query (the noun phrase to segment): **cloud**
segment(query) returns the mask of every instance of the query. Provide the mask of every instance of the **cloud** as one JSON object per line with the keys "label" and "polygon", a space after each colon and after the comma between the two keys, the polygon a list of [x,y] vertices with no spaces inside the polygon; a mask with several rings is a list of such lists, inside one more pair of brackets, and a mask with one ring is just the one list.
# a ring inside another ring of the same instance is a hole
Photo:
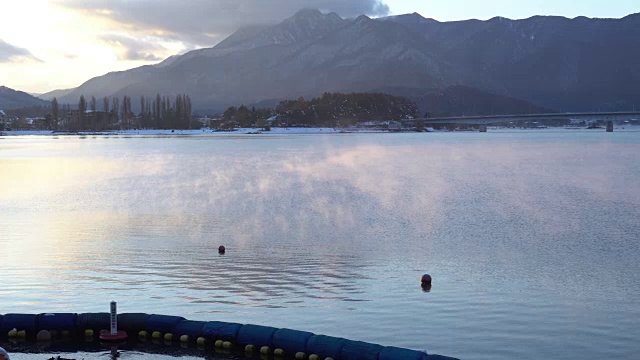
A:
{"label": "cloud", "polygon": [[0,39],[0,63],[23,62],[30,62],[28,61],[37,62],[43,62],[32,54],[29,50],[12,45]]}
{"label": "cloud", "polygon": [[389,7],[381,0],[213,0],[139,0],[135,1],[121,0],[56,0],[57,5],[93,16],[105,18],[126,27],[128,32],[144,33],[197,46],[212,46],[241,27],[247,26],[276,24],[289,17],[299,10],[307,8],[316,8],[326,12],[335,12],[344,17],[353,17],[363,14],[374,16],[380,16],[389,14]]}
{"label": "cloud", "polygon": [[108,45],[115,48],[118,51],[120,60],[131,60],[136,61],[140,60],[147,61],[156,61],[164,59],[154,53],[163,52],[167,50],[151,41],[144,41],[121,35],[115,34],[100,35],[100,40],[101,40]]}

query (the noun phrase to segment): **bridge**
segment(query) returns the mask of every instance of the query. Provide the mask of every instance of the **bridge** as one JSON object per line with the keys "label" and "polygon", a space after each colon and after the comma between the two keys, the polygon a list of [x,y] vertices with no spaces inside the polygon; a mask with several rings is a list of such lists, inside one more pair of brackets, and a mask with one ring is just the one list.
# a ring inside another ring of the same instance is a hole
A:
{"label": "bridge", "polygon": [[602,121],[606,123],[607,132],[613,132],[613,122],[640,122],[640,112],[617,112],[563,113],[531,114],[498,115],[484,116],[437,117],[435,118],[422,118],[414,120],[414,122],[420,120],[426,125],[444,124],[448,124],[452,125],[457,124],[476,125],[480,125],[480,131],[486,131],[486,126],[491,124],[529,122],[549,120],[576,120],[590,122]]}

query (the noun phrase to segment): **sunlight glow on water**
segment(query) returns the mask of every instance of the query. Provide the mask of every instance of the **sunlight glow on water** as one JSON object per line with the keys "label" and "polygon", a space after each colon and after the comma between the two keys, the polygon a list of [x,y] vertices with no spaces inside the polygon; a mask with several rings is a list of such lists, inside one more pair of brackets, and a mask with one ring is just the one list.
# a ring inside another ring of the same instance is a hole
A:
{"label": "sunlight glow on water", "polygon": [[[402,346],[469,359],[609,358],[628,359],[639,353],[640,277],[640,132],[599,133],[562,131],[488,133],[247,136],[221,136],[182,138],[0,138],[0,247],[3,259],[0,312],[107,311],[110,299],[118,299],[120,311],[174,314],[197,320],[222,320],[292,328],[390,345]],[[418,283],[423,272],[435,277],[431,293],[422,292]],[[228,254],[220,257],[215,249],[224,243]]]}

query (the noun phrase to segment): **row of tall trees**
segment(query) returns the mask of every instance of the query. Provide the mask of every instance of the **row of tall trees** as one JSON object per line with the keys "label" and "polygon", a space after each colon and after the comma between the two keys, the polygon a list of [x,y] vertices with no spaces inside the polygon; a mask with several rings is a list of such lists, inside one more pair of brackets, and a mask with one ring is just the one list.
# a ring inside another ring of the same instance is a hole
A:
{"label": "row of tall trees", "polygon": [[158,93],[155,98],[151,99],[144,97],[140,97],[140,126],[144,128],[171,129],[189,129],[191,124],[192,112],[192,105],[190,97],[184,94],[178,94],[173,102],[168,96],[162,96]]}
{"label": "row of tall trees", "polygon": [[98,109],[98,100],[93,96],[88,100],[81,94],[76,108],[72,109],[71,105],[66,104],[61,107],[56,97],[52,100],[50,113],[45,116],[51,130],[90,131],[143,128],[168,129],[188,129],[191,123],[192,111],[191,98],[187,95],[179,93],[172,102],[170,97],[157,94],[153,100],[145,97],[140,97],[140,111],[137,116],[133,110],[131,97],[125,96],[121,99],[117,97],[103,97],[102,102],[102,108]]}

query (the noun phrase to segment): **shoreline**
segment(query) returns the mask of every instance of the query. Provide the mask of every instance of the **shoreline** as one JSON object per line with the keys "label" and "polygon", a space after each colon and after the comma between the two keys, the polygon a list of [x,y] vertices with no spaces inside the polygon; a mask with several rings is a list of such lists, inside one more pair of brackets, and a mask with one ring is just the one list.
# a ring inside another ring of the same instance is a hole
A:
{"label": "shoreline", "polygon": [[[338,128],[314,128],[290,127],[288,128],[273,128],[269,131],[265,131],[261,128],[241,128],[228,131],[215,130],[210,128],[195,130],[166,130],[154,129],[120,130],[92,132],[88,131],[75,132],[42,130],[22,130],[0,131],[0,137],[37,136],[47,136],[51,137],[66,136],[213,136],[236,135],[285,135],[289,134],[293,135],[314,134],[348,134],[352,133],[373,134],[379,134],[386,133],[390,134],[405,133],[418,133],[410,130],[397,131],[384,129]],[[575,131],[596,132],[600,129],[554,127],[542,128],[517,128],[493,127],[489,130],[508,131],[549,131],[560,130]],[[436,130],[432,128],[425,128],[424,133],[468,133],[479,132],[476,130]],[[640,126],[615,127],[615,131],[631,131],[640,130]]]}
{"label": "shoreline", "polygon": [[126,130],[100,131],[96,132],[88,131],[72,132],[64,131],[36,130],[22,130],[0,131],[0,136],[4,136],[8,137],[13,136],[139,136],[194,136],[229,135],[249,135],[272,134],[278,135],[285,134],[332,134],[355,133],[386,133],[391,131],[383,130],[361,129],[312,128],[305,128],[291,127],[289,128],[272,128],[271,131],[265,131],[261,128],[242,128],[229,131],[223,131],[206,128],[207,129],[189,130],[172,130],[150,129]]}

